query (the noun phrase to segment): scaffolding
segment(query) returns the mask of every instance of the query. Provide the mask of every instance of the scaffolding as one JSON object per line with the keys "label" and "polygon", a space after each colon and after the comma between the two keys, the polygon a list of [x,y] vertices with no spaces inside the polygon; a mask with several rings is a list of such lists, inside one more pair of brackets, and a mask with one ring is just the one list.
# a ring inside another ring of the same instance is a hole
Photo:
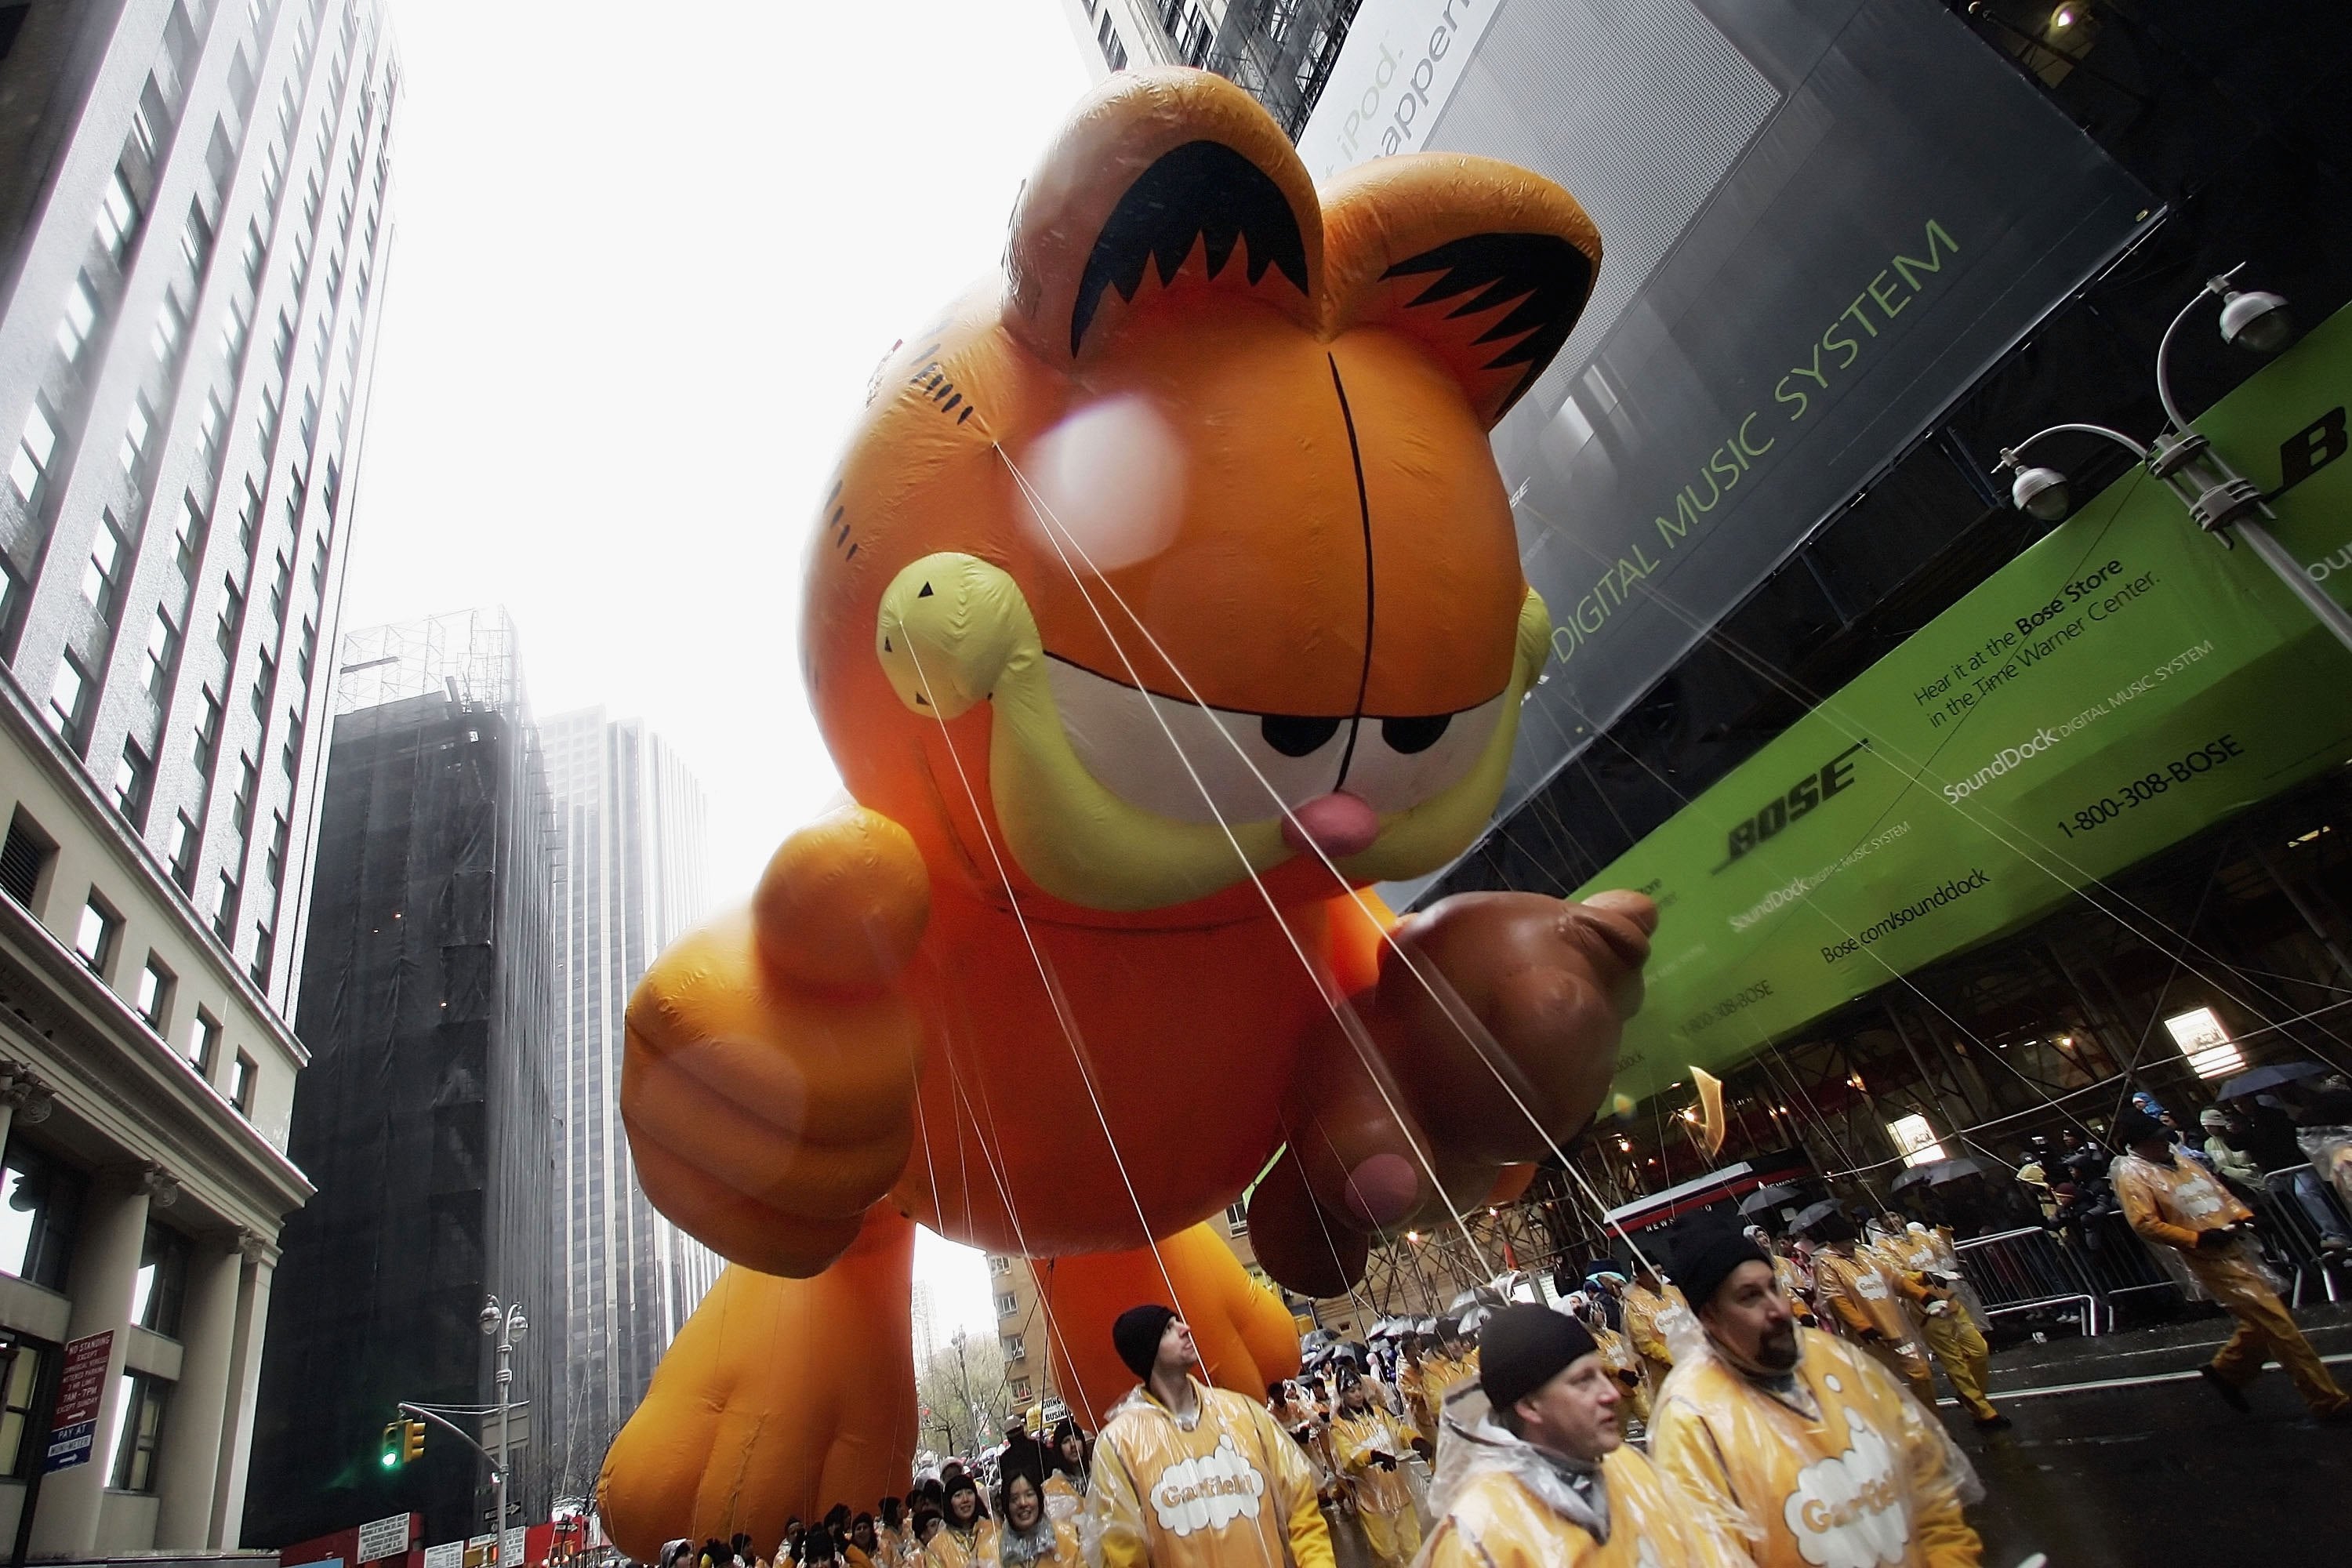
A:
{"label": "scaffolding", "polygon": [[521,674],[519,638],[511,618],[501,605],[465,609],[349,632],[342,638],[337,668],[335,712],[341,714],[441,690],[463,708],[527,713],[528,704]]}

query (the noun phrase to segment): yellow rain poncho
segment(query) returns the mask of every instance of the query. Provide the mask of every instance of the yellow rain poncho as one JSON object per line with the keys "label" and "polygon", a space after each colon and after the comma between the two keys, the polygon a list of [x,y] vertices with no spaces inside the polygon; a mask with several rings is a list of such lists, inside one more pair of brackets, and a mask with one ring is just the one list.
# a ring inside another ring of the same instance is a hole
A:
{"label": "yellow rain poncho", "polygon": [[1417,1431],[1377,1406],[1360,1413],[1335,1413],[1329,1432],[1339,1468],[1354,1482],[1354,1495],[1367,1542],[1377,1561],[1402,1568],[1412,1561],[1421,1543],[1421,1529],[1410,1489],[1396,1465],[1409,1456]]}
{"label": "yellow rain poncho", "polygon": [[1745,1559],[1710,1527],[1709,1518],[1692,1510],[1660,1472],[1633,1447],[1622,1447],[1591,1468],[1575,1466],[1538,1451],[1492,1421],[1481,1398],[1448,1405],[1431,1502],[1436,1516],[1424,1568],[1744,1568]]}
{"label": "yellow rain poncho", "polygon": [[1626,1403],[1633,1415],[1646,1426],[1653,1412],[1644,1365],[1623,1337],[1596,1321],[1586,1325],[1603,1361],[1624,1389]]}
{"label": "yellow rain poncho", "polygon": [[943,1524],[923,1549],[926,1568],[975,1568],[991,1559],[995,1548],[996,1522],[982,1517],[970,1531],[961,1531],[951,1524]]}
{"label": "yellow rain poncho", "polygon": [[1912,1325],[1897,1296],[1918,1293],[1899,1269],[1883,1266],[1868,1248],[1858,1248],[1850,1258],[1825,1247],[1814,1256],[1815,1286],[1822,1303],[1860,1343],[1863,1350],[1901,1379],[1931,1409],[1935,1402],[1932,1376],[1924,1349],[1914,1338]]}
{"label": "yellow rain poncho", "polygon": [[1701,1351],[1678,1370],[1660,1395],[1651,1456],[1691,1503],[1744,1547],[1759,1568],[1814,1568],[1832,1563],[1929,1568],[1976,1568],[1981,1543],[1964,1518],[1963,1504],[1979,1495],[1973,1473],[1929,1410],[1907,1395],[1893,1375],[1858,1348],[1801,1327],[1799,1364],[1786,1379],[1759,1382],[1734,1368],[1711,1350]]}
{"label": "yellow rain poncho", "polygon": [[2316,1414],[2334,1415],[2352,1407],[2352,1398],[2337,1385],[2294,1321],[2261,1267],[2249,1241],[2239,1237],[2217,1247],[2200,1245],[2202,1235],[2251,1219],[2251,1211],[2194,1162],[2179,1160],[2161,1165],[2128,1152],[2113,1161],[2110,1173],[2114,1189],[2134,1230],[2148,1242],[2174,1249],[2200,1286],[2236,1320],[2236,1331],[2211,1363],[2212,1370],[2232,1386],[2242,1385],[2257,1373],[2266,1357],[2278,1359],[2308,1406]]}
{"label": "yellow rain poncho", "polygon": [[1331,1543],[1318,1507],[1315,1477],[1304,1452],[1265,1408],[1239,1393],[1208,1387],[1195,1380],[1191,1384],[1196,1404],[1190,1420],[1181,1420],[1140,1386],[1119,1402],[1097,1438],[1087,1509],[1089,1535],[1099,1540],[1102,1568],[1284,1568],[1286,1546],[1294,1568],[1335,1568]]}
{"label": "yellow rain poncho", "polygon": [[1638,1284],[1626,1285],[1622,1295],[1624,1334],[1647,1367],[1654,1395],[1675,1363],[1675,1355],[1672,1347],[1675,1339],[1692,1329],[1696,1321],[1680,1289],[1669,1282],[1661,1293],[1652,1291]]}
{"label": "yellow rain poncho", "polygon": [[1978,1423],[1996,1422],[2000,1415],[1987,1394],[1989,1345],[1954,1289],[1942,1280],[1958,1270],[1947,1265],[1932,1237],[1923,1229],[1894,1234],[1864,1252],[1874,1252],[1882,1273],[1906,1300],[1907,1319],[1916,1339],[1944,1370],[1963,1408]]}
{"label": "yellow rain poncho", "polygon": [[1074,1481],[1071,1476],[1057,1470],[1046,1479],[1043,1490],[1046,1513],[1058,1523],[1074,1520],[1082,1508],[1084,1500],[1084,1476]]}
{"label": "yellow rain poncho", "polygon": [[1776,1282],[1799,1321],[1811,1326],[1816,1321],[1814,1310],[1805,1292],[1811,1288],[1810,1281],[1793,1258],[1774,1254],[1771,1260]]}

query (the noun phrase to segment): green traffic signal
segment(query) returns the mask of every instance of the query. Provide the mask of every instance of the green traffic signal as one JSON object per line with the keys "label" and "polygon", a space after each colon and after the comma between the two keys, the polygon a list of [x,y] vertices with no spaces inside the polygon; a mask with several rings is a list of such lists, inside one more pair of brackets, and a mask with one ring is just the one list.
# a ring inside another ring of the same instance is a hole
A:
{"label": "green traffic signal", "polygon": [[387,1470],[399,1468],[403,1461],[404,1423],[396,1421],[386,1425],[383,1430],[380,1453],[380,1465]]}

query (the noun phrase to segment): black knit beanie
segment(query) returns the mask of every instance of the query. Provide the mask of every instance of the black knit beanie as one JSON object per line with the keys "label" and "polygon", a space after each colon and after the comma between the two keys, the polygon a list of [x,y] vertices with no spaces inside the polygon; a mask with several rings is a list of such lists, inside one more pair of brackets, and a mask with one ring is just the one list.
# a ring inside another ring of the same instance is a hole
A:
{"label": "black knit beanie", "polygon": [[1669,1239],[1669,1250],[1675,1279],[1694,1311],[1704,1309],[1730,1274],[1744,1262],[1770,1262],[1756,1243],[1710,1216],[1685,1221]]}
{"label": "black knit beanie", "polygon": [[1115,1321],[1110,1333],[1118,1357],[1139,1379],[1149,1379],[1156,1363],[1160,1343],[1168,1325],[1179,1315],[1166,1305],[1150,1303],[1129,1309]]}
{"label": "black knit beanie", "polygon": [[1519,1400],[1537,1390],[1580,1358],[1596,1352],[1596,1342],[1587,1329],[1574,1319],[1539,1305],[1522,1303],[1502,1308],[1486,1320],[1481,1335],[1480,1382],[1491,1407],[1497,1412],[1507,1411]]}

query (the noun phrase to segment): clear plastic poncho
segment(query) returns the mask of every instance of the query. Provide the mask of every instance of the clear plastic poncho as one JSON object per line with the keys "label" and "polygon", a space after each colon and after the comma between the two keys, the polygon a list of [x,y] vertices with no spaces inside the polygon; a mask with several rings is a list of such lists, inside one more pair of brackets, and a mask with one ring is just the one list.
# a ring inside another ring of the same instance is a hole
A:
{"label": "clear plastic poncho", "polygon": [[1657,1394],[1651,1458],[1716,1530],[1758,1562],[1925,1563],[1936,1568],[1974,1568],[1981,1548],[1962,1510],[1985,1494],[1972,1466],[1936,1417],[1865,1352],[1816,1331],[1799,1328],[1801,1357],[1788,1377],[1776,1383],[1741,1371],[1702,1332],[1691,1341]]}

